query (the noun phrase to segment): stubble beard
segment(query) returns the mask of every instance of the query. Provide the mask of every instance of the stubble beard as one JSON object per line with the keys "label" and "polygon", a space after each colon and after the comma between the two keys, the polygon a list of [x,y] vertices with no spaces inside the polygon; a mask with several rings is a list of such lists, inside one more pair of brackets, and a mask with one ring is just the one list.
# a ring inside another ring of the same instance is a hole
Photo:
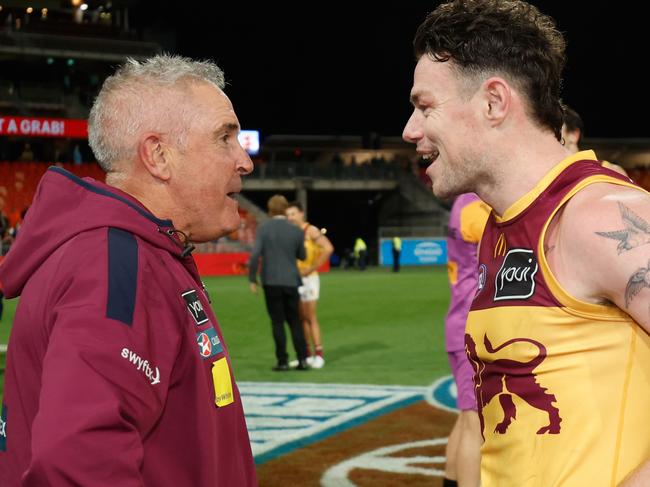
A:
{"label": "stubble beard", "polygon": [[482,165],[482,161],[475,157],[462,157],[452,170],[449,166],[442,167],[443,171],[440,177],[433,181],[432,189],[435,196],[440,199],[446,200],[465,193],[475,192],[480,177]]}

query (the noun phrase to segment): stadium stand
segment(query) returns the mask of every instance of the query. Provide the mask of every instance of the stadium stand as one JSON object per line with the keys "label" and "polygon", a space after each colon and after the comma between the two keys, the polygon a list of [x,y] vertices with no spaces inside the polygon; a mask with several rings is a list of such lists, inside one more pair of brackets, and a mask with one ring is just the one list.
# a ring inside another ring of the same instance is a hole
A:
{"label": "stadium stand", "polygon": [[[200,269],[204,275],[225,274],[243,274],[246,270],[245,266],[254,241],[257,224],[256,216],[244,209],[240,208],[241,223],[240,228],[222,239],[196,245],[195,255]],[[9,221],[9,227],[15,227],[20,221],[22,212],[30,206],[40,180],[50,164],[35,162],[6,162],[0,162],[0,209],[7,217]],[[75,164],[71,163],[59,163],[55,165],[65,169],[80,177],[90,177],[99,181],[104,181],[106,175],[96,163]]]}
{"label": "stadium stand", "polygon": [[[30,205],[35,193],[38,182],[50,165],[36,162],[0,162],[0,195],[4,200],[4,205],[0,208],[4,210],[6,214],[10,214],[21,211]],[[104,173],[97,164],[89,164],[77,165],[70,163],[59,163],[58,165],[81,177],[88,176],[104,182]]]}

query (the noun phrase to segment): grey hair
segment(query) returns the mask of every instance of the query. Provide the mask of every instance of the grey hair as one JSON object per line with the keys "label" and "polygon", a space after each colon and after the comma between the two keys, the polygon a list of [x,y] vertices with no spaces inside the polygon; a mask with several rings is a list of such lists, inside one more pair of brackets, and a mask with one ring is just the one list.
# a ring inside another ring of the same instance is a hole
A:
{"label": "grey hair", "polygon": [[111,76],[106,79],[90,111],[88,123],[89,144],[97,160],[104,171],[110,172],[115,170],[114,163],[132,158],[136,152],[138,135],[144,130],[156,131],[174,138],[179,147],[182,148],[189,129],[191,112],[184,102],[190,82],[206,82],[222,90],[225,86],[224,72],[212,61],[196,61],[182,56],[161,54],[142,61],[130,58]]}

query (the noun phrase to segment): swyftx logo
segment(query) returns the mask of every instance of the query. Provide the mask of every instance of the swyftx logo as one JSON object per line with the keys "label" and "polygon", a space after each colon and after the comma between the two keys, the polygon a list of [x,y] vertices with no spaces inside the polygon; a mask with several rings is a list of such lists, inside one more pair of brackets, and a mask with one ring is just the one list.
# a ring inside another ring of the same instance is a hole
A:
{"label": "swyftx logo", "polygon": [[511,249],[507,253],[501,266],[495,277],[495,292],[494,301],[509,299],[527,299],[533,295],[535,288],[535,282],[534,277],[538,270],[538,264],[535,256],[532,250],[528,249]]}
{"label": "swyftx logo", "polygon": [[123,348],[121,352],[122,357],[129,360],[132,364],[136,366],[137,370],[143,372],[144,374],[151,383],[153,385],[160,383],[160,372],[157,366],[153,368],[152,367],[147,360],[143,360],[139,355],[131,351],[127,348]]}
{"label": "swyftx logo", "polygon": [[3,403],[0,413],[0,452],[6,451],[7,433],[7,408]]}

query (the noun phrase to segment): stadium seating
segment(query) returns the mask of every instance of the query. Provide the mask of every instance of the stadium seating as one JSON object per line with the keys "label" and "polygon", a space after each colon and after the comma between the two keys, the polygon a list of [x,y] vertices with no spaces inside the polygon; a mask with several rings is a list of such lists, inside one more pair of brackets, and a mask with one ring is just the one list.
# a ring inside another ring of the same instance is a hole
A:
{"label": "stadium seating", "polygon": [[[0,208],[8,215],[21,211],[30,205],[35,193],[38,183],[50,164],[35,162],[0,162]],[[58,163],[57,165],[81,177],[90,177],[104,182],[105,174],[97,164],[93,163],[78,165],[71,163]]]}
{"label": "stadium seating", "polygon": [[[250,251],[254,243],[257,224],[255,217],[244,209],[240,208],[241,223],[239,228],[227,236],[214,241],[196,245],[195,255],[201,255],[197,259],[200,268],[205,275],[222,274],[242,274],[246,272],[246,265]],[[10,226],[15,226],[19,220],[21,212],[26,208],[30,206],[40,180],[50,164],[35,162],[0,162],[0,208],[8,218]],[[96,163],[87,163],[79,165],[71,163],[58,163],[57,165],[81,177],[90,177],[103,182],[106,175]]]}

